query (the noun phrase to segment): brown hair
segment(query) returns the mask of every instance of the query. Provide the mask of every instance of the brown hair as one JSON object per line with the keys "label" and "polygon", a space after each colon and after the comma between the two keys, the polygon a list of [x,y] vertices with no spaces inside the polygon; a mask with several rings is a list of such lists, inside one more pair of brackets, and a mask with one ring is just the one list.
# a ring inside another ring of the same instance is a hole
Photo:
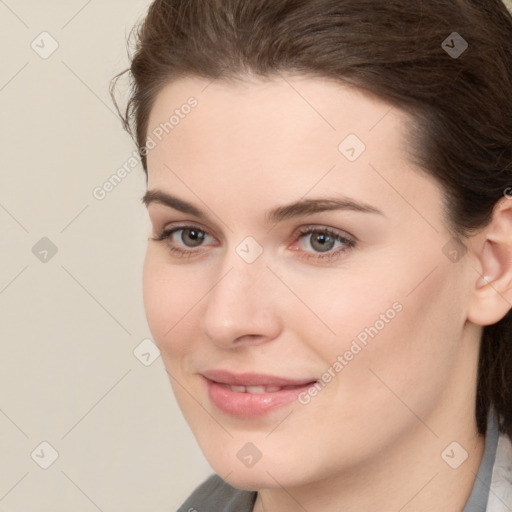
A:
{"label": "brown hair", "polygon": [[[282,71],[335,80],[353,85],[411,114],[410,140],[416,162],[442,185],[447,223],[457,241],[489,223],[495,205],[512,183],[512,17],[501,0],[269,0],[154,0],[145,18],[136,28],[136,45],[130,68],[117,75],[111,83],[111,94],[126,129],[135,139],[147,178],[146,143],[149,115],[156,96],[165,85],[182,76],[197,76],[209,79],[242,79],[250,73],[263,78],[274,76]],[[476,401],[476,422],[480,433],[485,433],[489,408],[493,406],[499,416],[499,429],[512,437],[512,314],[510,310],[500,322],[483,328],[480,352]],[[113,93],[118,79],[129,71],[131,78],[131,93],[124,115],[120,112]],[[449,51],[457,46],[454,31],[468,43],[467,48],[460,56]]]}

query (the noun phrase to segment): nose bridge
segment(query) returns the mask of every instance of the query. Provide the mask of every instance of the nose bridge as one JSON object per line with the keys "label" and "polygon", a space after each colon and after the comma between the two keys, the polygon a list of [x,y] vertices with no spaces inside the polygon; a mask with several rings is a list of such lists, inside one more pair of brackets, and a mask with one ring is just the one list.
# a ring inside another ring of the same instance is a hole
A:
{"label": "nose bridge", "polygon": [[230,345],[240,337],[251,336],[251,339],[266,339],[276,336],[280,325],[277,308],[275,282],[272,286],[273,275],[266,266],[266,259],[262,248],[255,240],[245,239],[224,256],[224,260],[216,280],[206,298],[206,305],[201,322],[203,333],[217,344]]}
{"label": "nose bridge", "polygon": [[251,294],[255,295],[258,294],[259,288],[258,284],[268,280],[268,274],[272,274],[266,266],[267,260],[267,255],[262,244],[257,241],[253,236],[246,236],[242,241],[237,244],[230,244],[223,258],[222,266],[219,275],[219,279],[212,290],[212,294],[218,295],[219,301],[232,300],[240,303],[236,298],[242,298],[246,301],[252,298]]}

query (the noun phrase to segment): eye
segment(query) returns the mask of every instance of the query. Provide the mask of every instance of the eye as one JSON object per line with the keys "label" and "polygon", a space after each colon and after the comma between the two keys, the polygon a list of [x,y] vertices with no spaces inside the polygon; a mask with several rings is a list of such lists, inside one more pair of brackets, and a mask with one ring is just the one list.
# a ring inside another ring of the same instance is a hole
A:
{"label": "eye", "polygon": [[181,232],[177,237],[186,247],[192,248],[200,246],[207,236],[210,236],[204,230],[192,225],[188,225],[165,229],[159,233],[156,237],[152,237],[152,240],[157,241],[166,241],[170,251],[182,257],[189,257],[198,252],[196,251],[184,249],[171,244],[175,243],[173,240],[174,236]]}
{"label": "eye", "polygon": [[[299,239],[309,237],[311,241],[307,244],[317,253],[301,249],[299,252],[303,253],[302,258],[312,258],[316,260],[332,259],[340,256],[347,251],[355,246],[356,241],[353,237],[339,233],[329,228],[316,226],[303,228],[295,235]],[[166,241],[168,249],[179,257],[190,257],[200,253],[195,248],[200,247],[208,237],[213,238],[205,230],[193,225],[185,225],[162,230],[157,236],[150,238],[155,241]],[[177,246],[175,236],[182,246]],[[337,242],[340,246],[335,250],[334,249]]]}
{"label": "eye", "polygon": [[[313,248],[314,251],[319,251],[319,253],[313,253],[306,252],[306,256],[302,256],[300,257],[319,259],[330,259],[338,257],[343,253],[354,247],[356,243],[355,239],[349,236],[346,236],[331,229],[326,227],[305,227],[298,232],[299,239],[309,237],[309,241],[308,245]],[[336,250],[332,250],[336,243],[342,244]]]}

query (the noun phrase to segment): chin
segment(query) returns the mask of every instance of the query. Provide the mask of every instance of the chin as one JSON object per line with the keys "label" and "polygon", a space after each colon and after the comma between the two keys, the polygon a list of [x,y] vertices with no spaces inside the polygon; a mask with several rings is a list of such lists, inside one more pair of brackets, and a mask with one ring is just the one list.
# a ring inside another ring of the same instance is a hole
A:
{"label": "chin", "polygon": [[[257,491],[263,489],[276,488],[293,486],[293,483],[285,480],[284,482],[278,477],[275,479],[270,476],[263,467],[255,472],[255,468],[243,470],[236,470],[230,469],[226,472],[224,467],[222,467],[223,472],[216,471],[217,474],[232,486],[238,489],[250,491]],[[270,471],[273,476],[275,476],[274,472]]]}
{"label": "chin", "polygon": [[301,464],[297,461],[286,460],[282,456],[279,456],[279,450],[272,451],[275,456],[267,456],[263,455],[259,460],[250,467],[246,467],[242,461],[237,457],[238,448],[232,451],[228,449],[222,454],[205,453],[207,459],[210,465],[217,474],[233,487],[243,490],[254,491],[265,489],[287,487],[292,487],[308,482],[308,475],[297,473],[301,468]]}

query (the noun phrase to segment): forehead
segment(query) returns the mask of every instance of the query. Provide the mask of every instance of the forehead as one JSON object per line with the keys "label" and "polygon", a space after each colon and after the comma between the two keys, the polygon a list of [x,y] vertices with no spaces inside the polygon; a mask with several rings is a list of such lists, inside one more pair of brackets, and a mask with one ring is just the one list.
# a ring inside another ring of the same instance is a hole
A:
{"label": "forehead", "polygon": [[[156,145],[148,154],[148,188],[176,186],[185,191],[179,176],[186,176],[189,189],[206,193],[213,187],[226,186],[222,191],[229,200],[229,192],[250,195],[263,187],[267,190],[266,198],[274,197],[276,203],[300,198],[310,191],[319,192],[334,189],[368,202],[388,199],[398,203],[400,194],[410,195],[410,200],[417,200],[413,192],[426,180],[435,185],[429,177],[412,172],[405,135],[411,119],[405,113],[385,102],[354,88],[324,79],[299,76],[284,75],[270,80],[249,80],[241,82],[210,81],[195,77],[187,77],[168,84],[156,97],[148,122],[148,136],[153,138]],[[284,183],[287,187],[287,198],[279,196]],[[390,181],[398,187],[389,186]]]}
{"label": "forehead", "polygon": [[[242,81],[208,80],[197,77],[187,77],[172,82],[162,89],[155,99],[148,123],[148,131],[168,122],[173,113],[182,109],[188,111],[187,102],[191,97],[198,101],[193,110],[172,127],[173,135],[178,138],[186,126],[194,128],[194,132],[206,137],[208,133],[217,137],[227,133],[237,133],[239,139],[249,133],[260,136],[264,141],[274,140],[274,135],[283,136],[291,133],[312,140],[339,132],[336,136],[351,131],[366,139],[377,136],[378,132],[371,133],[386,118],[386,130],[392,128],[403,129],[408,120],[406,114],[382,100],[349,86],[327,79],[293,75],[282,75],[267,79],[248,78]],[[210,127],[220,128],[214,135],[209,131]]]}
{"label": "forehead", "polygon": [[268,163],[270,157],[276,166],[314,159],[320,165],[340,156],[339,144],[348,137],[359,145],[355,151],[370,151],[381,160],[390,156],[397,160],[406,148],[404,136],[408,121],[405,114],[383,101],[370,96],[358,90],[324,79],[301,76],[283,76],[265,80],[252,78],[242,81],[210,81],[196,77],[187,77],[172,82],[162,89],[155,100],[149,116],[148,135],[153,137],[158,146],[148,154],[148,163],[171,152],[175,160],[186,155],[188,164],[193,164],[193,160],[202,160],[213,153],[222,153],[224,166],[234,159],[239,166],[246,157],[254,165]]}

